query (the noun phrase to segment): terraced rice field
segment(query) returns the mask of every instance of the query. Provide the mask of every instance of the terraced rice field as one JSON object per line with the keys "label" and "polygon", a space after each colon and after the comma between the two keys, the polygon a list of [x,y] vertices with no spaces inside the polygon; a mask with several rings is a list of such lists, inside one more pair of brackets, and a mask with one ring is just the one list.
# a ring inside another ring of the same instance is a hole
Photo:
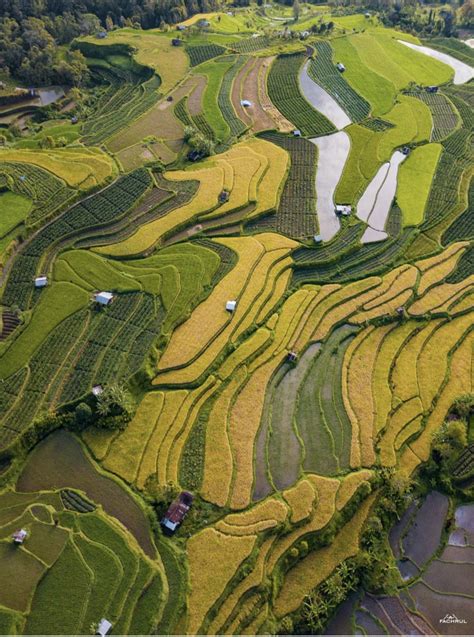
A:
{"label": "terraced rice field", "polygon": [[[178,29],[113,28],[103,37],[79,37],[77,43],[91,70],[91,84],[72,94],[83,120],[69,124],[72,111],[17,139],[9,133],[0,154],[0,230],[2,305],[0,328],[0,634],[94,634],[102,617],[112,623],[111,634],[436,634],[446,613],[471,621],[474,525],[472,521],[474,241],[472,217],[472,81],[465,67],[473,61],[456,39],[433,38],[433,50],[454,56],[464,67],[425,55],[416,37],[383,27],[376,14],[338,15],[334,8],[303,5],[295,23],[289,7],[235,7],[183,19]],[[185,490],[193,496],[192,505],[172,533],[161,524],[170,505]],[[62,147],[39,148],[39,137],[53,126],[77,126]],[[24,544],[14,545],[12,533],[25,529]],[[442,625],[452,635],[457,624]]]}

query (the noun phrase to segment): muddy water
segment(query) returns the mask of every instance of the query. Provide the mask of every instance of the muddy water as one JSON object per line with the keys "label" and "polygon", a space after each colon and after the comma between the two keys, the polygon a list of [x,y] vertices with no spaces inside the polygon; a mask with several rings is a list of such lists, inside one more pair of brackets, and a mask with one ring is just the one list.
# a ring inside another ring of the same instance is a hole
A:
{"label": "muddy water", "polygon": [[398,170],[400,165],[407,157],[399,151],[395,151],[389,162],[381,166],[361,197],[357,206],[357,216],[368,224],[369,228],[377,232],[366,232],[362,238],[363,243],[385,239],[387,235],[383,232],[396,191]]}
{"label": "muddy water", "polygon": [[60,87],[49,87],[51,88],[38,89],[39,96],[42,107],[53,103],[64,96],[65,94],[64,90]]}
{"label": "muddy water", "polygon": [[397,40],[402,44],[414,50],[425,54],[451,67],[454,71],[454,75],[453,84],[462,84],[467,82],[474,78],[474,68],[447,54],[430,48],[425,46],[416,45],[402,40]]}
{"label": "muddy water", "polygon": [[299,79],[302,92],[307,101],[317,110],[327,117],[334,125],[339,131],[352,123],[345,111],[339,105],[324,89],[311,79],[307,69],[309,62],[308,60],[302,68]]}
{"label": "muddy water", "polygon": [[151,528],[145,513],[128,492],[120,486],[118,482],[98,472],[93,463],[75,436],[63,429],[52,434],[36,446],[30,454],[17,483],[17,490],[21,492],[29,492],[70,488],[82,490],[97,504],[101,504],[106,512],[120,521],[135,537],[147,555],[155,558],[156,550],[151,539]]}
{"label": "muddy water", "polygon": [[350,137],[344,132],[340,131],[330,135],[309,140],[318,147],[319,154],[316,175],[317,213],[321,238],[325,241],[329,240],[340,230],[340,222],[335,213],[335,208],[333,196],[341,176],[350,151]]}

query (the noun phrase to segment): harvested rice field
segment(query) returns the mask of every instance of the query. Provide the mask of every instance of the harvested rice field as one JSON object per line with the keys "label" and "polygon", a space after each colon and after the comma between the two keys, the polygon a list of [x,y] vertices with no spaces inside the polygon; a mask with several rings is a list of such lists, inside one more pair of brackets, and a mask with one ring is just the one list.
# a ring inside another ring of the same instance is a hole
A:
{"label": "harvested rice field", "polygon": [[[64,21],[48,5],[48,24],[27,4],[4,18],[6,50],[23,55],[18,76],[8,55],[0,89],[0,257],[0,635],[206,635],[463,635],[474,634],[474,225],[472,221],[473,54],[458,37],[441,37],[456,12],[456,31],[464,30],[467,8],[410,7],[410,33],[403,32],[409,10],[283,4],[241,6],[136,2],[131,10],[120,1],[104,14],[94,1],[67,13],[72,32],[57,33]],[[26,39],[42,35],[59,87],[31,89],[54,101],[41,107],[14,86],[45,84]]]}

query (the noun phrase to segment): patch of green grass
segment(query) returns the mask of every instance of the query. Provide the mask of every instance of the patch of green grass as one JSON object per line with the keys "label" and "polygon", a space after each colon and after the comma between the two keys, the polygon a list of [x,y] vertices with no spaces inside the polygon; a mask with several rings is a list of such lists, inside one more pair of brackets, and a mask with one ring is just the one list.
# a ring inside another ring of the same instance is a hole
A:
{"label": "patch of green grass", "polygon": [[0,358],[0,375],[5,378],[9,376],[27,364],[33,354],[47,336],[65,319],[89,303],[89,294],[84,290],[70,283],[64,282],[57,282],[43,290],[41,297],[32,315],[31,320]]}
{"label": "patch of green grass", "polygon": [[382,163],[388,161],[395,149],[412,142],[427,141],[430,137],[432,122],[431,112],[425,104],[416,98],[400,95],[398,101],[392,109],[384,118],[394,126],[381,131],[374,131],[360,125],[349,126],[346,130],[351,139],[351,151],[335,194],[336,201],[343,203],[355,203]]}
{"label": "patch of green grass", "polygon": [[[46,567],[19,546],[13,544],[9,537],[7,540],[0,542],[0,605],[21,612],[26,611],[38,583],[43,575]],[[42,633],[45,631],[38,631]]]}
{"label": "patch of green grass", "polygon": [[60,557],[54,565],[46,574],[37,587],[33,600],[31,610],[26,625],[26,634],[76,634],[80,632],[82,619],[89,597],[91,589],[91,573],[86,566],[74,544],[70,541],[65,547]]}
{"label": "patch of green grass", "polygon": [[425,209],[436,168],[442,149],[441,144],[428,144],[416,148],[400,167],[399,171],[396,198],[403,215],[403,226],[409,226],[419,225],[423,221]]}
{"label": "patch of green grass", "polygon": [[101,546],[97,544],[93,544],[79,535],[75,540],[76,545],[85,561],[94,574],[94,580],[88,605],[82,623],[81,633],[86,634],[89,632],[91,623],[98,621],[102,617],[107,617],[111,600],[119,585],[124,574],[120,560],[115,556],[114,552],[105,545]]}
{"label": "patch of green grass", "polygon": [[407,47],[382,32],[366,32],[361,34],[356,34],[350,38],[362,61],[368,68],[389,80],[399,90],[407,87],[412,82],[422,85],[441,84],[452,80],[453,72],[451,68],[432,58]]}
{"label": "patch of green grass", "polygon": [[341,62],[345,65],[346,69],[344,76],[348,82],[355,90],[359,94],[368,101],[371,106],[373,116],[378,117],[382,116],[390,110],[395,102],[397,91],[392,81],[370,69],[362,60],[352,43],[352,39],[348,37],[344,37],[331,40],[331,45],[334,51],[334,61]]}
{"label": "patch of green grass", "polygon": [[[129,587],[128,595],[115,628],[117,634],[121,634],[126,635],[130,634],[129,627],[136,604],[140,596],[142,591],[146,588],[150,581],[152,576],[152,570],[149,564],[141,559],[135,580]],[[158,605],[156,609],[157,614],[159,610],[159,606]]]}
{"label": "patch of green grass", "polygon": [[8,191],[0,193],[0,238],[4,238],[15,228],[26,219],[32,207],[33,203],[30,199],[21,195]]}
{"label": "patch of green grass", "polygon": [[351,340],[350,335],[354,330],[347,326],[334,331],[322,347],[299,390],[296,414],[296,425],[305,447],[305,455],[303,466],[305,470],[323,475],[332,475],[341,471],[345,471],[349,468],[352,428],[343,403],[341,381],[342,367],[345,351]]}
{"label": "patch of green grass", "polygon": [[229,127],[222,114],[218,104],[218,96],[224,75],[230,68],[234,62],[234,58],[224,57],[204,63],[199,67],[199,73],[207,76],[207,84],[202,99],[203,115],[213,130],[216,138],[222,141],[229,137],[230,133]]}
{"label": "patch of green grass", "polygon": [[111,596],[109,607],[109,614],[113,619],[119,616],[129,589],[136,576],[139,564],[139,558],[131,549],[128,545],[123,535],[116,530],[103,519],[96,514],[84,514],[79,517],[79,525],[83,533],[94,542],[101,544],[105,546],[114,553],[121,563],[122,571],[122,577],[117,588]]}
{"label": "patch of green grass", "polygon": [[19,628],[18,628],[22,621],[22,617],[18,614],[4,609],[0,609],[0,634],[5,635],[11,635],[20,634]]}
{"label": "patch of green grass", "polygon": [[160,575],[156,575],[151,582],[141,595],[137,601],[129,627],[129,634],[150,634],[154,627],[158,611],[163,601],[163,585]]}
{"label": "patch of green grass", "polygon": [[30,527],[30,533],[27,544],[28,551],[49,566],[53,565],[60,555],[69,536],[67,531],[58,526],[51,524],[44,524],[40,522],[33,522]]}

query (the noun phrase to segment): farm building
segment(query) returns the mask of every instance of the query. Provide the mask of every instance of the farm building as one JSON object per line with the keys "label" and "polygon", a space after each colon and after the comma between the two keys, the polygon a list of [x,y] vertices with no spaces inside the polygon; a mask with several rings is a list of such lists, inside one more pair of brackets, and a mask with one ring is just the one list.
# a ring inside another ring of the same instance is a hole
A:
{"label": "farm building", "polygon": [[77,124],[78,122],[78,117],[76,116],[72,116],[70,121],[72,125],[73,124]]}
{"label": "farm building", "polygon": [[177,38],[173,38],[172,41],[172,46],[181,46],[182,44],[182,40]]}
{"label": "farm building", "polygon": [[11,536],[15,544],[23,544],[27,536],[28,535],[26,530],[25,529],[21,529],[17,531]]}
{"label": "farm building", "polygon": [[319,233],[318,235],[314,235],[314,237],[313,238],[315,243],[318,244],[322,242],[323,240],[321,235]]}
{"label": "farm building", "polygon": [[112,624],[107,619],[103,618],[104,619],[101,619],[98,625],[97,630],[95,634],[104,637],[108,634],[112,627]]}
{"label": "farm building", "polygon": [[349,205],[336,205],[335,208],[336,215],[349,216],[351,212],[351,206]]}
{"label": "farm building", "polygon": [[101,305],[107,306],[108,305],[112,302],[114,297],[112,293],[110,292],[103,291],[95,294],[94,299],[95,301]]}
{"label": "farm building", "polygon": [[293,136],[296,137],[301,137],[301,131],[297,129],[296,128],[293,132]]}
{"label": "farm building", "polygon": [[40,277],[36,277],[34,281],[35,288],[42,288],[48,285],[48,280],[46,276],[38,276]]}
{"label": "farm building", "polygon": [[346,70],[344,64],[343,64],[339,62],[339,63],[336,64],[336,67],[341,73],[345,71]]}
{"label": "farm building", "polygon": [[287,361],[290,363],[295,363],[297,360],[298,355],[297,354],[295,351],[289,351],[287,357]]}
{"label": "farm building", "polygon": [[94,385],[92,388],[92,394],[97,397],[103,393],[103,389],[102,385]]}
{"label": "farm building", "polygon": [[234,312],[236,308],[237,302],[234,300],[228,300],[226,304],[226,310],[230,312]]}
{"label": "farm building", "polygon": [[198,21],[197,26],[202,28],[203,27],[208,27],[210,26],[210,22],[208,20],[202,19]]}
{"label": "farm building", "polygon": [[107,32],[105,31],[101,31],[97,33],[96,36],[99,39],[105,39],[107,36]]}
{"label": "farm building", "polygon": [[241,106],[246,107],[251,107],[252,105],[251,101],[245,99],[240,101],[241,105]]}
{"label": "farm building", "polygon": [[193,501],[193,497],[191,493],[183,491],[175,501],[171,504],[161,522],[163,528],[165,533],[172,534],[176,531],[183,521],[191,506]]}
{"label": "farm building", "polygon": [[187,157],[190,161],[194,162],[202,158],[202,154],[197,150],[192,150],[192,151],[188,153]]}
{"label": "farm building", "polygon": [[227,190],[223,190],[219,195],[219,202],[222,203],[226,203],[229,199],[230,194]]}
{"label": "farm building", "polygon": [[184,31],[186,30],[186,26],[184,25],[178,25],[177,28],[178,31]]}
{"label": "farm building", "polygon": [[426,91],[430,93],[437,93],[438,91],[438,86],[433,85],[426,87]]}

